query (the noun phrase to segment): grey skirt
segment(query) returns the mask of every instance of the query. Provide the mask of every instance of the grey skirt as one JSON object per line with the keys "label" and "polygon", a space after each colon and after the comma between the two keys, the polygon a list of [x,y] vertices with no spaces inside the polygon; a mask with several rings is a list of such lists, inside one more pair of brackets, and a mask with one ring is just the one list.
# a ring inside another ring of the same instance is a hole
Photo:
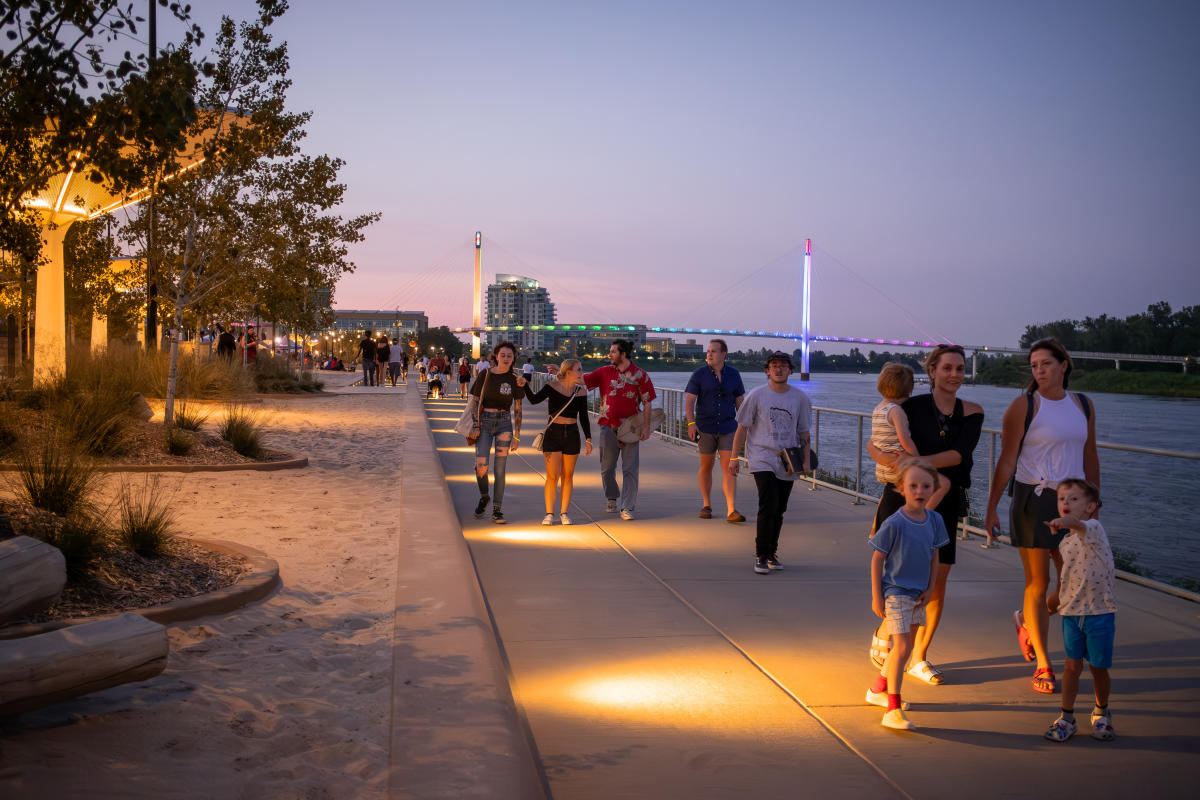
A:
{"label": "grey skirt", "polygon": [[1057,549],[1067,532],[1056,533],[1045,523],[1058,517],[1057,492],[1048,488],[1039,495],[1035,493],[1035,486],[1015,481],[1010,511],[1010,535],[1012,544],[1018,547],[1052,549]]}

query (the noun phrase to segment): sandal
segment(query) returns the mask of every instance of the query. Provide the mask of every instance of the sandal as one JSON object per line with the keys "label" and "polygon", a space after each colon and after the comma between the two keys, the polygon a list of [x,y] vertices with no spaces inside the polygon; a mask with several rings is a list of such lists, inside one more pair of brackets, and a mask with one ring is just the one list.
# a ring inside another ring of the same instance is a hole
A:
{"label": "sandal", "polygon": [[907,671],[909,675],[933,686],[940,685],[945,681],[942,672],[925,660],[912,665]]}
{"label": "sandal", "polygon": [[1013,617],[1017,632],[1019,647],[1020,651],[1027,662],[1031,662],[1036,658],[1036,654],[1030,639],[1028,631],[1025,627],[1022,611],[1018,610],[1013,612]]}
{"label": "sandal", "polygon": [[872,664],[878,669],[882,669],[891,648],[890,637],[886,638],[878,638],[878,628],[872,635],[871,645],[869,649],[869,657]]}
{"label": "sandal", "polygon": [[1044,733],[1044,738],[1053,741],[1061,742],[1065,741],[1074,735],[1077,730],[1077,723],[1071,722],[1060,716]]}
{"label": "sandal", "polygon": [[1111,722],[1111,717],[1107,715],[1099,715],[1093,714],[1091,718],[1092,730],[1091,736],[1094,739],[1102,741],[1111,741],[1115,736]]}
{"label": "sandal", "polygon": [[699,518],[704,519],[712,519],[712,511],[711,507],[706,505],[702,507],[698,514]]}
{"label": "sandal", "polygon": [[1047,667],[1036,670],[1032,680],[1032,687],[1035,692],[1046,694],[1054,694],[1057,689],[1055,674],[1051,667]]}

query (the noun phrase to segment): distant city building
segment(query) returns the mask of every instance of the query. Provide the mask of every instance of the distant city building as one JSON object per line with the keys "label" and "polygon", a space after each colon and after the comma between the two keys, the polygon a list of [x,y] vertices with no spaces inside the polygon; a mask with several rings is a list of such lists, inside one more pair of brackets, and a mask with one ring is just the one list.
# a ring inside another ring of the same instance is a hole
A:
{"label": "distant city building", "polygon": [[[487,302],[484,326],[508,326],[554,325],[556,321],[555,306],[550,300],[548,291],[535,280],[524,276],[497,273],[495,282],[487,287]],[[522,351],[544,352],[555,349],[555,338],[552,332],[536,331],[492,331],[484,333],[484,340],[489,350],[500,342],[507,340],[514,342]]]}
{"label": "distant city building", "polygon": [[338,333],[348,332],[360,334],[368,330],[378,335],[384,335],[405,342],[428,329],[429,323],[425,313],[418,311],[334,309],[333,332]]}

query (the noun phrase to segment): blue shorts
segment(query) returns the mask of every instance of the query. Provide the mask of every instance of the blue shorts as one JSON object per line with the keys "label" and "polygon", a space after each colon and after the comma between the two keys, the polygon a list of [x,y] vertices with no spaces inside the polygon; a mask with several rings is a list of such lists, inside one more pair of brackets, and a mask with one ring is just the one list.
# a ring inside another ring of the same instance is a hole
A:
{"label": "blue shorts", "polygon": [[1111,667],[1115,635],[1115,614],[1110,613],[1100,615],[1062,616],[1063,638],[1066,657],[1072,659],[1085,659],[1093,667],[1107,669]]}

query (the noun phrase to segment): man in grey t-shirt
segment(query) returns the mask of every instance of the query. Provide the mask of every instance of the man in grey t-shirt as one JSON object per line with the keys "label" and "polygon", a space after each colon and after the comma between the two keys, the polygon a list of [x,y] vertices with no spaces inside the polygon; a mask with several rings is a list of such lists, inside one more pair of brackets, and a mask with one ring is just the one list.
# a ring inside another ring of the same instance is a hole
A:
{"label": "man in grey t-shirt", "polygon": [[[804,447],[803,473],[810,473],[810,450],[811,404],[806,394],[787,383],[793,369],[789,354],[777,351],[770,356],[765,366],[768,382],[746,394],[736,416],[738,428],[734,436],[732,452],[739,455],[745,447],[745,457],[757,486],[759,499],[757,521],[755,572],[762,575],[782,568],[776,553],[784,515],[796,475],[787,475],[778,452],[787,447]],[[739,459],[730,459],[728,470],[735,478],[739,471]]]}

